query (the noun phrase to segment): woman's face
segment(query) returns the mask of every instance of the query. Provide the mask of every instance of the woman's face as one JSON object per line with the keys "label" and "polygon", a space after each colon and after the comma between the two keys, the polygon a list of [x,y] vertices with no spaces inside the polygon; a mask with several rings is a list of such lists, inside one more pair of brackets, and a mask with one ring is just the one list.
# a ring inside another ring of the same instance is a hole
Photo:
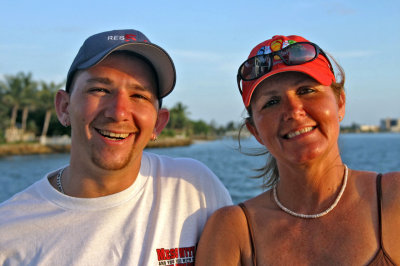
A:
{"label": "woman's face", "polygon": [[247,123],[247,127],[260,143],[264,145],[277,160],[278,164],[283,162],[302,164],[321,159],[336,159],[339,155],[337,141],[340,129],[339,123],[345,113],[345,96],[343,91],[338,98],[330,86],[323,86],[307,75],[297,72],[286,72],[269,77],[259,85],[253,95],[250,107],[254,123]]}

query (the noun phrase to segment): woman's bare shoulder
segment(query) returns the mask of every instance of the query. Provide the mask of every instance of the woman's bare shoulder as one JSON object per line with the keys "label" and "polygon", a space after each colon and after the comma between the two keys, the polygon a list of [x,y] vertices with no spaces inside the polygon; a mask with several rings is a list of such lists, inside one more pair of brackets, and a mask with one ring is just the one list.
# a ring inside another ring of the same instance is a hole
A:
{"label": "woman's bare shoulder", "polygon": [[223,239],[235,237],[237,234],[230,235],[233,232],[239,233],[242,229],[243,225],[246,225],[246,219],[244,214],[241,208],[236,205],[231,206],[227,206],[220,209],[214,212],[209,219],[206,224],[205,231],[204,229],[203,235],[208,232],[212,232],[212,237],[216,238],[222,235]]}
{"label": "woman's bare shoulder", "polygon": [[382,197],[383,203],[386,207],[395,208],[399,211],[400,211],[400,203],[399,205],[400,199],[400,172],[391,172],[383,174],[381,181],[382,183]]}
{"label": "woman's bare shoulder", "polygon": [[400,172],[391,172],[383,174],[381,181],[382,185],[382,201],[384,205],[384,207],[397,210],[400,212],[400,203],[399,205],[400,199]]}
{"label": "woman's bare shoulder", "polygon": [[383,174],[383,180],[388,180],[385,182],[394,182],[395,184],[399,184],[400,180],[400,171],[396,171],[398,172],[390,172]]}
{"label": "woman's bare shoulder", "polygon": [[207,222],[198,245],[196,257],[196,265],[240,265],[244,258],[252,255],[249,251],[248,232],[246,218],[242,210],[239,206],[228,206],[220,209],[213,213]]}

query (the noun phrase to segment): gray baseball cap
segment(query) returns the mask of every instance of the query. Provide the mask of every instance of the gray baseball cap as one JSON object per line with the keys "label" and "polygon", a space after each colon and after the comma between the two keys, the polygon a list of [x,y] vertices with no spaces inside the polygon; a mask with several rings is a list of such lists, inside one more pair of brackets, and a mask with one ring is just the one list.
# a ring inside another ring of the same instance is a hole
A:
{"label": "gray baseball cap", "polygon": [[97,64],[107,57],[111,53],[118,50],[131,51],[147,60],[151,64],[155,71],[158,79],[159,97],[160,99],[168,95],[174,88],[176,81],[176,73],[173,61],[166,51],[162,48],[156,45],[151,43],[145,35],[139,31],[131,29],[125,30],[116,30],[108,31],[96,34],[86,39],[75,58],[68,72],[66,87],[66,91],[69,92],[73,77],[76,71],[87,69]]}

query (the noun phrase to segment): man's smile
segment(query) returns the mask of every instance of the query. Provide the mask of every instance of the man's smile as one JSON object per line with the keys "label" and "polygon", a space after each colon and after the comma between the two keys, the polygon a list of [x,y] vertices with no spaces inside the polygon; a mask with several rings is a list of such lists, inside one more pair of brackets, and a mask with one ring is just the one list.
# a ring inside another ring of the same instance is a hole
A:
{"label": "man's smile", "polygon": [[112,140],[122,140],[126,138],[133,133],[118,133],[106,130],[98,129],[96,127],[96,131],[102,135],[102,136]]}

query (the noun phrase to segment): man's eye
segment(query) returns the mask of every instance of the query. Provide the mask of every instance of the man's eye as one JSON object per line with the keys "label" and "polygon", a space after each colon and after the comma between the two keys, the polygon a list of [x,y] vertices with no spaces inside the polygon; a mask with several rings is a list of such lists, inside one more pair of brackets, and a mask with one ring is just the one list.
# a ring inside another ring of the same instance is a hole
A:
{"label": "man's eye", "polygon": [[140,99],[147,99],[149,98],[144,95],[140,94],[134,94],[130,97]]}
{"label": "man's eye", "polygon": [[108,93],[109,91],[107,89],[98,87],[93,87],[95,88],[92,88],[88,91],[95,93]]}

